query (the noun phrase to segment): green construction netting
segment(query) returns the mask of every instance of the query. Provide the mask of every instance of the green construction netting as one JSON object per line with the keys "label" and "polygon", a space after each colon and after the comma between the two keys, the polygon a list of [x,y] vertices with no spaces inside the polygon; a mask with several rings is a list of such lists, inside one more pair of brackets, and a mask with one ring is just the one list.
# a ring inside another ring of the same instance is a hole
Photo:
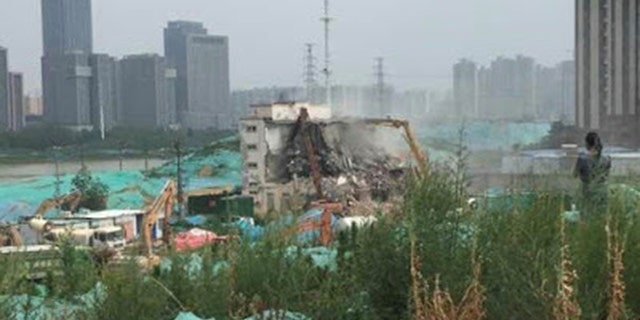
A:
{"label": "green construction netting", "polygon": [[[109,186],[111,191],[108,204],[109,208],[117,209],[138,208],[142,207],[148,198],[157,194],[164,184],[167,178],[176,176],[176,161],[172,160],[162,166],[153,169],[146,175],[139,171],[94,172],[94,175]],[[208,151],[204,149],[186,156],[182,161],[183,183],[186,190],[215,186],[230,185],[239,186],[242,180],[241,166],[242,158],[238,152],[223,150]],[[505,149],[517,144],[523,145],[537,142],[549,132],[550,123],[514,123],[474,122],[464,124],[465,134],[464,144],[472,149],[480,148],[487,149]],[[43,176],[24,180],[0,183],[0,221],[13,221],[22,216],[32,214],[43,199],[51,198],[55,194],[56,180],[54,176]],[[459,136],[459,131],[462,125],[456,124],[443,124],[431,126],[424,126],[417,129],[418,134],[429,147],[429,152],[433,159],[446,159]],[[70,182],[74,175],[65,175],[61,177],[60,192],[65,193],[72,189]]]}
{"label": "green construction netting", "polygon": [[[147,198],[156,196],[168,178],[177,176],[176,161],[170,161],[160,167],[152,169],[150,173],[146,175],[141,171],[127,171],[93,172],[94,176],[109,186],[110,190],[108,205],[110,209],[131,209],[143,207]],[[184,158],[182,162],[182,170],[184,178],[183,184],[186,191],[206,187],[232,185],[238,187],[241,183],[241,157],[239,153],[225,150],[219,150],[210,154],[197,153]],[[22,180],[0,183],[0,221],[14,221],[22,216],[31,215],[42,201],[55,195],[56,189],[56,178],[52,176],[44,176]],[[75,175],[60,176],[60,193],[66,193],[72,189],[71,181]]]}

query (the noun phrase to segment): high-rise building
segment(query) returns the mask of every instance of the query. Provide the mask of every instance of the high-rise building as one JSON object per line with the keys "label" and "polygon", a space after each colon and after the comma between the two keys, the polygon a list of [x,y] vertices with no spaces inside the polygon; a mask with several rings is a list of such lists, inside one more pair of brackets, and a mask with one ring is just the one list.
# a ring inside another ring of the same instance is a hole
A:
{"label": "high-rise building", "polygon": [[52,123],[65,125],[75,128],[87,128],[92,125],[91,112],[91,96],[90,83],[92,72],[89,58],[92,53],[92,27],[91,0],[42,0],[43,50],[42,65],[43,97],[46,120]]}
{"label": "high-rise building", "polygon": [[465,59],[463,59],[454,65],[453,70],[453,79],[454,83],[453,88],[455,111],[458,114],[463,114],[473,118],[478,117],[479,106],[478,77],[478,68],[475,62]]}
{"label": "high-rise building", "polygon": [[43,81],[44,111],[46,120],[52,123],[59,124],[79,129],[91,127],[92,123],[91,118],[91,82],[92,70],[89,61],[89,55],[82,53],[68,53],[64,55],[54,55],[42,57]]}
{"label": "high-rise building", "polygon": [[89,61],[92,70],[91,87],[91,103],[90,112],[91,124],[96,128],[103,128],[108,131],[117,124],[118,118],[119,93],[117,84],[118,78],[117,71],[117,63],[116,59],[105,54],[95,54],[90,56]]}
{"label": "high-rise building", "polygon": [[576,96],[576,64],[574,60],[560,62],[557,67],[559,69],[560,77],[561,98],[560,99],[560,120],[567,124],[575,124]]}
{"label": "high-rise building", "polygon": [[62,55],[71,52],[79,51],[88,54],[92,52],[92,27],[91,0],[41,0],[44,56],[57,55]]}
{"label": "high-rise building", "polygon": [[576,104],[576,123],[579,128],[600,131],[604,137],[609,139],[609,143],[638,144],[639,111],[638,76],[638,60],[640,56],[638,52],[638,28],[640,9],[638,2],[634,0],[576,0],[576,71],[577,75]]}
{"label": "high-rise building", "polygon": [[170,67],[176,69],[176,105],[178,119],[183,126],[196,129],[211,128],[228,129],[233,119],[230,104],[229,56],[228,37],[208,35],[207,31],[201,23],[185,21],[171,21],[164,30],[165,50],[165,56]]}
{"label": "high-rise building", "polygon": [[535,70],[536,74],[536,84],[535,88],[536,94],[536,104],[535,108],[536,118],[550,120],[559,120],[561,107],[562,91],[560,80],[560,72],[559,68],[555,67],[537,65]]}
{"label": "high-rise building", "polygon": [[165,72],[166,90],[166,99],[168,113],[167,117],[169,124],[173,125],[177,124],[177,108],[176,104],[177,74],[176,69],[171,68],[167,68]]}
{"label": "high-rise building", "polygon": [[8,127],[9,121],[9,82],[8,59],[8,51],[6,48],[0,47],[0,130],[3,130]]}
{"label": "high-rise building", "polygon": [[8,129],[14,131],[22,129],[25,125],[24,110],[24,100],[23,77],[22,73],[9,73],[9,87],[8,122]]}
{"label": "high-rise building", "polygon": [[167,85],[172,82],[167,80],[167,71],[165,59],[157,54],[143,54],[124,57],[120,62],[121,99],[122,103],[121,114],[121,123],[124,125],[140,127],[164,127],[170,125],[172,112],[168,109],[167,96]]}

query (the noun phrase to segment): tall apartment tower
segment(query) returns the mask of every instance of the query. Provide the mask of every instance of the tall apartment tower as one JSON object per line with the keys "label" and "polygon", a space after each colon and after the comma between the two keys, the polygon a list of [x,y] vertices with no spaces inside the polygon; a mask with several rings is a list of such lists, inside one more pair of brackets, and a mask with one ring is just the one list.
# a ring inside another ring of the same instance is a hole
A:
{"label": "tall apartment tower", "polygon": [[108,130],[112,128],[116,125],[119,118],[119,111],[118,106],[120,105],[118,81],[119,81],[118,68],[118,61],[114,58],[105,54],[92,54],[89,59],[91,70],[90,92],[91,96],[90,103],[90,120],[94,127],[101,128]]}
{"label": "tall apartment tower", "polygon": [[15,131],[22,129],[25,125],[24,102],[23,74],[19,73],[9,73],[8,89],[9,93],[8,95],[9,99],[8,108],[8,130]]}
{"label": "tall apartment tower", "polygon": [[479,97],[478,68],[475,62],[464,59],[454,65],[453,69],[454,79],[453,91],[454,95],[455,112],[459,115],[466,115],[473,118],[477,118],[479,110]]}
{"label": "tall apartment tower", "polygon": [[121,84],[122,110],[121,120],[122,124],[132,126],[151,127],[163,127],[171,124],[171,117],[172,113],[169,109],[170,105],[167,100],[170,95],[167,90],[172,81],[168,81],[171,72],[167,70],[165,59],[157,54],[142,54],[124,57],[120,62],[120,78]]}
{"label": "tall apartment tower", "polygon": [[92,72],[89,59],[92,52],[92,27],[91,0],[41,0],[43,36],[42,74],[43,88],[44,110],[46,120],[53,123],[76,127],[83,127],[91,125],[90,83]]}
{"label": "tall apartment tower", "polygon": [[43,95],[44,103],[44,114],[47,122],[73,127],[78,129],[91,126],[91,117],[90,113],[91,97],[90,90],[92,71],[89,62],[90,55],[80,52],[59,55],[43,56],[42,61]]}
{"label": "tall apartment tower", "polygon": [[0,130],[3,130],[8,127],[9,121],[9,82],[8,59],[8,52],[6,48],[0,47]]}
{"label": "tall apartment tower", "polygon": [[639,116],[638,73],[638,17],[640,5],[636,0],[576,0],[576,123],[578,127],[590,130],[599,130],[609,143],[632,144],[637,145],[640,141],[638,137]]}
{"label": "tall apartment tower", "polygon": [[185,21],[171,21],[164,30],[165,54],[168,65],[176,70],[176,104],[178,121],[185,127],[196,129],[215,128],[228,130],[233,118],[230,106],[229,53],[228,37],[210,35],[201,23]]}
{"label": "tall apartment tower", "polygon": [[79,51],[86,53],[91,53],[93,48],[92,39],[92,27],[91,0],[41,0],[42,12],[43,34],[43,42],[44,56],[57,55],[61,55],[68,52]]}

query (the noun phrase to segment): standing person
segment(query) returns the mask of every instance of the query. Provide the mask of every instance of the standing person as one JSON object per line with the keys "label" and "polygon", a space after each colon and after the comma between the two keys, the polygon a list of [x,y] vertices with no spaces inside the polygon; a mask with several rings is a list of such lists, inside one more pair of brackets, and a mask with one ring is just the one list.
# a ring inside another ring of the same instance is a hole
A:
{"label": "standing person", "polygon": [[592,217],[606,214],[608,206],[608,191],[607,182],[611,167],[611,157],[602,154],[603,146],[600,138],[598,134],[594,132],[589,132],[585,138],[587,153],[581,153],[578,157],[574,171],[574,176],[579,177],[582,183],[582,207],[581,209],[583,217]]}

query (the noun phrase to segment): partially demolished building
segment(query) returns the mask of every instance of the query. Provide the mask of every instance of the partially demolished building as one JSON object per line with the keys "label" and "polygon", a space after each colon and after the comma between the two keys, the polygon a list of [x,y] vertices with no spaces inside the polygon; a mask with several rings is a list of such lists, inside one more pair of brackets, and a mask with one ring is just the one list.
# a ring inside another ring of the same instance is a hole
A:
{"label": "partially demolished building", "polygon": [[[243,170],[243,193],[255,197],[256,213],[281,212],[301,206],[301,202],[319,198],[345,201],[347,195],[360,202],[371,197],[386,199],[393,188],[393,178],[401,177],[406,164],[404,160],[407,148],[401,134],[393,128],[378,127],[364,119],[334,119],[328,107],[289,102],[269,105],[253,105],[251,115],[242,119],[240,127],[241,149],[244,161]],[[322,179],[314,179],[314,172]]]}

